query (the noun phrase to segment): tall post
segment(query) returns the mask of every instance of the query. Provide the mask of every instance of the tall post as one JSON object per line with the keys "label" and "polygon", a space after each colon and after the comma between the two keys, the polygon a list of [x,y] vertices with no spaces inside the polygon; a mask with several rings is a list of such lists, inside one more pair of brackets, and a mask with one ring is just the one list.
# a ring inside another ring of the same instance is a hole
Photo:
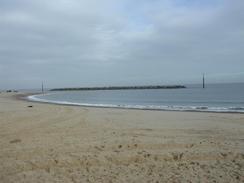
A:
{"label": "tall post", "polygon": [[203,72],[203,81],[202,86],[204,90],[205,87],[205,76]]}
{"label": "tall post", "polygon": [[43,81],[42,84],[42,93],[44,93]]}

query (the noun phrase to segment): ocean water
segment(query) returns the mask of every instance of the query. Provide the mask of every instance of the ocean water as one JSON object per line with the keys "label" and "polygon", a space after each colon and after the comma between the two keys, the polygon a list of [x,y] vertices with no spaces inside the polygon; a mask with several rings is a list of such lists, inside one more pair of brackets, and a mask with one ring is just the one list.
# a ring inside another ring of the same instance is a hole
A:
{"label": "ocean water", "polygon": [[208,84],[205,89],[201,88],[201,85],[186,85],[187,88],[183,89],[155,89],[133,90],[109,90],[87,91],[70,91],[50,92],[40,95],[30,96],[28,99],[43,102],[49,102],[58,104],[75,105],[85,106],[106,107],[129,108],[157,110],[191,111],[201,111],[224,112],[235,112],[244,113],[244,83],[233,83],[231,84]]}

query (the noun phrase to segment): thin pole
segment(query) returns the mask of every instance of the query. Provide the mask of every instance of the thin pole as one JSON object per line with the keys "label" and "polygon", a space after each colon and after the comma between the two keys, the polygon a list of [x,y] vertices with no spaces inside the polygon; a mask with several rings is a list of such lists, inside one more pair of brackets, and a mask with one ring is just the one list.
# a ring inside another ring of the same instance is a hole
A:
{"label": "thin pole", "polygon": [[42,93],[44,93],[43,81],[42,84]]}
{"label": "thin pole", "polygon": [[203,73],[203,90],[205,87],[205,75]]}

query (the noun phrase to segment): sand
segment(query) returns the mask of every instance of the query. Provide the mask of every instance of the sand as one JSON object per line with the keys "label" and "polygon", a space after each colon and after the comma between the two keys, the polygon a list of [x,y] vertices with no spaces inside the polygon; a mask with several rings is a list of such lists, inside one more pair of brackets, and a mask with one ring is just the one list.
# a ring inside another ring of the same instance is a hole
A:
{"label": "sand", "polygon": [[11,93],[0,93],[0,182],[6,183],[13,182],[23,182],[27,183],[40,182],[107,182],[155,182],[244,182],[244,114],[230,114],[186,112],[174,112],[92,108],[46,104],[23,101],[15,99]]}

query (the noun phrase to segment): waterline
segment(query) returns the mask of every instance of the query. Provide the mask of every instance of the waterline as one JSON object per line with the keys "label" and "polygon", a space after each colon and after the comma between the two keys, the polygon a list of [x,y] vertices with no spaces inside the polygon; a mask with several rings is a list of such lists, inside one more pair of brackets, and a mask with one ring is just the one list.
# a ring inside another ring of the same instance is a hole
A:
{"label": "waterline", "polygon": [[27,98],[28,100],[37,102],[54,104],[63,105],[77,106],[90,107],[111,108],[130,109],[151,110],[173,111],[203,112],[208,112],[229,113],[244,113],[244,107],[238,107],[234,106],[226,107],[218,107],[200,106],[196,106],[166,105],[138,105],[134,104],[134,105],[119,104],[115,104],[103,103],[104,104],[96,103],[86,103],[74,102],[58,100],[51,100],[40,98],[50,95],[54,95],[57,93],[48,93],[44,94],[41,94],[28,96]]}

